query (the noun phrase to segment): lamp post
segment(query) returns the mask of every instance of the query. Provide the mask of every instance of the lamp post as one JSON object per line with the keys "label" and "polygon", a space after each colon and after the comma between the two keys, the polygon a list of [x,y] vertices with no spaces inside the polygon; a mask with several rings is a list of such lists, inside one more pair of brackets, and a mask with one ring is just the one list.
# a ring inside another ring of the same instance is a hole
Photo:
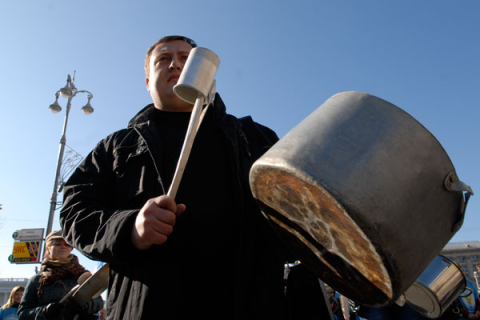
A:
{"label": "lamp post", "polygon": [[55,102],[50,105],[49,108],[52,113],[58,113],[62,109],[58,102],[59,95],[68,99],[67,102],[66,113],[63,126],[62,136],[61,136],[56,170],[54,186],[50,202],[50,208],[46,233],[47,236],[51,232],[54,218],[54,214],[57,204],[57,197],[59,189],[59,182],[64,153],[66,142],[66,133],[71,104],[72,99],[79,93],[86,93],[88,100],[86,105],[81,108],[82,112],[87,115],[91,114],[94,110],[89,101],[94,97],[91,92],[84,90],[77,90],[74,84],[75,76],[75,72],[73,79],[68,74],[66,86],[57,91],[55,95]]}

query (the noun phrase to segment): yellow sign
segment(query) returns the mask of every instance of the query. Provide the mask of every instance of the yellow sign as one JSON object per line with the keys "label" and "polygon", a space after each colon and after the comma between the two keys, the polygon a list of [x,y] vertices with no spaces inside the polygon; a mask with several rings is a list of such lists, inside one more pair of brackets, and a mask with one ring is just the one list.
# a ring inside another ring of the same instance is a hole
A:
{"label": "yellow sign", "polygon": [[22,262],[27,263],[38,262],[38,256],[40,245],[40,241],[31,241],[27,242],[14,242],[14,245],[12,254],[9,258],[10,263],[15,263]]}

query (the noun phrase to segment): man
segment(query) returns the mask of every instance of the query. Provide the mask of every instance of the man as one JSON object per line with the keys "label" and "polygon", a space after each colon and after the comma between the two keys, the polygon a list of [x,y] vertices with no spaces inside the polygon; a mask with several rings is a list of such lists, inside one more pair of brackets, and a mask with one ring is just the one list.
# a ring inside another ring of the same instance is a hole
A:
{"label": "man", "polygon": [[153,102],[138,113],[130,122],[128,128],[115,132],[100,142],[71,176],[64,189],[64,202],[60,217],[66,240],[91,259],[109,262],[110,270],[107,309],[107,319],[191,319],[203,316],[213,319],[285,319],[283,268],[286,258],[283,250],[252,197],[248,183],[248,174],[253,161],[278,139],[274,132],[263,126],[254,123],[255,132],[246,130],[239,119],[227,114],[220,96],[216,95],[199,129],[176,198],[166,196],[181,149],[193,106],[178,98],[173,91],[191,49],[196,46],[194,41],[182,36],[169,36],[161,39],[149,49],[145,60],[146,84]]}

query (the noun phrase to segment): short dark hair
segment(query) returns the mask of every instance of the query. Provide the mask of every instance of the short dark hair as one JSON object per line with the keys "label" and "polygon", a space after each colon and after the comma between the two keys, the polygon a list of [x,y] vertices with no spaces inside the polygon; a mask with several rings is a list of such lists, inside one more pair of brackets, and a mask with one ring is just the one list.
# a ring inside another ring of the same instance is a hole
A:
{"label": "short dark hair", "polygon": [[194,40],[191,39],[187,37],[178,35],[170,35],[172,36],[167,36],[163,37],[160,39],[148,49],[145,59],[144,70],[145,68],[146,77],[148,77],[149,73],[149,62],[152,52],[159,44],[168,42],[178,40],[184,41],[192,46],[192,48],[198,47]]}

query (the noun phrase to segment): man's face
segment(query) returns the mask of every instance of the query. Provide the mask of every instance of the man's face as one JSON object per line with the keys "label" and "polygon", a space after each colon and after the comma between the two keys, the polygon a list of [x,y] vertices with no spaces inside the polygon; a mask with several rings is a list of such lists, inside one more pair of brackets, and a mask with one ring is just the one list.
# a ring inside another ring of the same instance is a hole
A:
{"label": "man's face", "polygon": [[153,101],[156,108],[167,111],[192,111],[193,105],[186,102],[177,97],[174,93],[173,88],[176,84],[187,59],[192,46],[186,42],[181,40],[175,40],[168,42],[159,44],[152,52],[149,63],[149,74],[146,80],[147,89],[150,93]]}

